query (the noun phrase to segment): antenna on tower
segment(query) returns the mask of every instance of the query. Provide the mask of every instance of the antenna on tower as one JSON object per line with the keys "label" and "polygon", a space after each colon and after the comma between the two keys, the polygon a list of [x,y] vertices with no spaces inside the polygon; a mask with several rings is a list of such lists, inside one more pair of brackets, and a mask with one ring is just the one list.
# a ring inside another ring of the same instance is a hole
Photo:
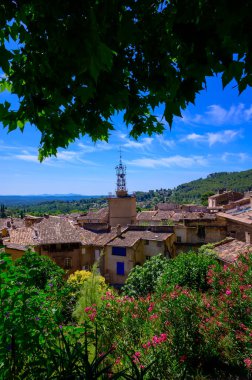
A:
{"label": "antenna on tower", "polygon": [[121,146],[119,150],[120,156],[119,165],[116,166],[117,183],[117,187],[116,194],[120,197],[127,196],[126,181],[126,166],[122,164],[122,157]]}

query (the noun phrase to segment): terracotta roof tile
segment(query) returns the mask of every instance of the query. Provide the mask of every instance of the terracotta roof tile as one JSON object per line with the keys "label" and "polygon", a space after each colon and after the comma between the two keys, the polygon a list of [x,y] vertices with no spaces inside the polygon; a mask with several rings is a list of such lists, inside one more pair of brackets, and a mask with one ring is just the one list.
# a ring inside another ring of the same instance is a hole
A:
{"label": "terracotta roof tile", "polygon": [[216,243],[214,246],[214,251],[216,252],[219,259],[228,263],[232,263],[232,262],[236,261],[239,256],[240,255],[245,253],[249,250],[251,250],[252,252],[252,245],[235,239],[233,238],[228,238],[223,241],[224,242]]}
{"label": "terracotta roof tile", "polygon": [[107,244],[110,246],[116,246],[131,247],[135,245],[139,240],[148,240],[161,241],[165,241],[168,237],[172,235],[172,233],[162,233],[158,232],[158,233],[150,231],[132,231],[128,230],[130,231],[126,231],[119,236],[117,237],[109,243]]}

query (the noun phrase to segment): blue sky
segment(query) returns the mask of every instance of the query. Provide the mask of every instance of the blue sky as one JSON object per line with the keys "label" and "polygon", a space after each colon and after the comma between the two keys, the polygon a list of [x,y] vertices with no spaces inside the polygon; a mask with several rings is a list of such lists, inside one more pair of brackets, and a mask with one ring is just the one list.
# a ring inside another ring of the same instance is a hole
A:
{"label": "blue sky", "polygon": [[[224,171],[237,171],[251,169],[252,165],[251,143],[252,139],[252,89],[248,89],[238,97],[238,90],[233,82],[223,91],[220,78],[215,77],[207,80],[207,90],[202,91],[197,97],[195,106],[191,105],[183,114],[183,118],[176,118],[170,132],[168,125],[164,135],[142,136],[136,141],[128,137],[128,131],[122,120],[122,114],[114,118],[115,131],[111,135],[109,143],[100,142],[93,144],[89,138],[85,137],[70,145],[67,150],[60,149],[57,158],[51,157],[40,164],[37,158],[40,136],[39,132],[31,126],[26,126],[24,132],[16,131],[9,133],[0,126],[0,167],[1,177],[0,195],[6,195],[17,194],[21,195],[32,194],[59,194],[76,193],[85,195],[106,194],[115,192],[115,167],[119,159],[119,147],[122,149],[123,162],[127,165],[127,187],[130,192],[141,190],[146,191],[151,189],[172,188],[184,182],[205,177],[210,173]],[[155,112],[158,117],[162,117],[162,106]],[[2,93],[0,97],[0,102],[9,95]]]}

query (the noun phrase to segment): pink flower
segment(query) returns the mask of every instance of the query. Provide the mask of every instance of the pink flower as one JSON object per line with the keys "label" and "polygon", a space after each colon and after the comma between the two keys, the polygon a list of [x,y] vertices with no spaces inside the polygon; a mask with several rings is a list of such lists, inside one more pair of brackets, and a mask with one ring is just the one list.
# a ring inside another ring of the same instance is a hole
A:
{"label": "pink flower", "polygon": [[227,289],[225,293],[226,295],[230,295],[232,293],[230,289]]}
{"label": "pink flower", "polygon": [[181,363],[185,362],[187,358],[187,356],[186,355],[182,355],[179,360]]}
{"label": "pink flower", "polygon": [[158,315],[156,314],[152,314],[149,318],[149,320],[154,320],[158,318]]}
{"label": "pink flower", "polygon": [[245,361],[244,362],[247,368],[250,369],[252,366],[252,359],[248,358],[247,358],[243,360]]}

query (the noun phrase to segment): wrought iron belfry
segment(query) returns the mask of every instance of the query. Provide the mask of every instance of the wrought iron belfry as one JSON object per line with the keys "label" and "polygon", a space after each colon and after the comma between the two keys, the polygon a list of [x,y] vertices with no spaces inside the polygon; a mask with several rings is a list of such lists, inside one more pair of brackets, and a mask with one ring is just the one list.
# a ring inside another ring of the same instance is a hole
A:
{"label": "wrought iron belfry", "polygon": [[120,151],[120,158],[119,165],[116,166],[117,184],[117,192],[127,192],[126,185],[126,166],[122,164],[122,160],[121,149]]}

